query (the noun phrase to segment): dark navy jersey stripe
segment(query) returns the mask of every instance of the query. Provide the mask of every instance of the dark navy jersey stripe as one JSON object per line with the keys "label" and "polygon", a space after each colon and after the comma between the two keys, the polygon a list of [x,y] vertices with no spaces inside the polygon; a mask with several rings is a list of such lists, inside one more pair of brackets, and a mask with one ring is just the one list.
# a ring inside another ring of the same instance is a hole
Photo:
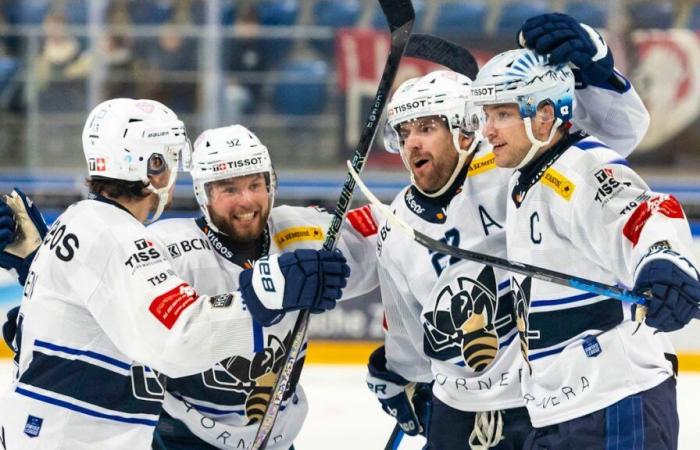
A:
{"label": "dark navy jersey stripe", "polygon": [[548,356],[562,352],[566,347],[566,345],[564,345],[564,346],[546,351],[541,352],[534,355],[528,355],[528,361],[532,361]]}
{"label": "dark navy jersey stripe", "polygon": [[529,322],[528,330],[532,333],[539,333],[539,338],[530,337],[528,341],[530,350],[545,349],[554,347],[568,341],[577,336],[585,334],[597,334],[597,330],[606,331],[621,323],[624,318],[622,303],[617,300],[607,299],[602,301],[587,305],[576,306],[554,311],[539,311],[531,309],[528,316]]}
{"label": "dark navy jersey stripe", "polygon": [[263,332],[262,326],[253,318],[253,326],[254,348],[254,352],[256,353],[264,351],[264,347]]}
{"label": "dark navy jersey stripe", "polygon": [[[34,350],[28,369],[20,376],[20,382],[84,402],[121,413],[134,414],[151,414],[158,415],[161,410],[162,396],[155,395],[150,401],[134,397],[135,381],[131,375],[123,375],[93,364],[84,361],[67,359],[57,355],[47,355]],[[143,386],[143,392],[157,392],[158,386]],[[155,378],[147,377],[146,382],[155,383]]]}
{"label": "dark navy jersey stripe", "polygon": [[573,146],[577,147],[584,151],[596,148],[604,148],[608,149],[611,148],[601,142],[591,141],[580,141]]}
{"label": "dark navy jersey stripe", "polygon": [[20,394],[40,401],[58,406],[95,417],[126,423],[147,425],[148,426],[155,427],[158,421],[141,418],[134,418],[122,417],[117,415],[107,414],[76,405],[72,404],[68,402],[47,396],[33,392],[17,387],[16,392]]}
{"label": "dark navy jersey stripe", "polygon": [[499,348],[502,348],[508,346],[514,339],[514,338],[518,336],[518,332],[514,333],[507,339],[499,344]]}
{"label": "dark navy jersey stripe", "polygon": [[90,351],[80,350],[58,345],[43,341],[35,340],[34,345],[37,347],[45,348],[50,350],[63,352],[68,354],[85,356],[102,361],[128,371],[131,367],[131,364],[126,363],[105,355]]}
{"label": "dark navy jersey stripe", "polygon": [[587,293],[574,296],[557,299],[545,300],[535,300],[531,302],[531,307],[546,306],[557,305],[575,302],[578,301],[590,299],[599,296],[599,294],[591,293]]}

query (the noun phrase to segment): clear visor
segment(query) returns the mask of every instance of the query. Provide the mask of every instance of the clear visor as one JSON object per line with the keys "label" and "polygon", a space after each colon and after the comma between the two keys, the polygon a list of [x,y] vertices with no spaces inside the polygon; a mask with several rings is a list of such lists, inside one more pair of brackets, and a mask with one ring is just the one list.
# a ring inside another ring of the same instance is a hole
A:
{"label": "clear visor", "polygon": [[482,107],[483,111],[483,116],[481,120],[482,128],[482,133],[487,126],[493,127],[496,129],[503,129],[522,126],[523,120],[521,117],[519,106],[515,103],[506,103],[500,104],[486,105]]}
{"label": "clear visor", "polygon": [[191,146],[188,138],[183,144],[168,145],[163,153],[155,153],[150,156],[148,162],[148,175],[158,175],[169,169],[173,169],[177,172],[190,172],[192,165]]}
{"label": "clear visor", "polygon": [[447,126],[448,130],[452,129],[444,116],[430,116],[428,117],[421,117],[405,121],[398,124],[394,127],[387,121],[384,128],[384,146],[387,151],[393,153],[400,153],[406,141],[412,134],[419,135],[426,135],[434,132],[441,127]]}
{"label": "clear visor", "polygon": [[482,107],[467,103],[465,106],[465,112],[460,128],[463,134],[467,134],[481,132],[485,122],[484,115]]}

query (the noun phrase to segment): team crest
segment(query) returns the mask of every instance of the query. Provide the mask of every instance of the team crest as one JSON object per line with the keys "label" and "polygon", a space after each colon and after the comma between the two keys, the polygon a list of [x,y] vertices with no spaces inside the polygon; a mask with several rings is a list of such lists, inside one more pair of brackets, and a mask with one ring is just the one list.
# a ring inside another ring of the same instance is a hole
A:
{"label": "team crest", "polygon": [[[263,351],[257,352],[251,360],[240,356],[234,356],[217,363],[215,367],[203,373],[203,382],[207,387],[241,394],[245,404],[245,412],[249,424],[257,423],[262,419],[266,407],[269,401],[278,374],[284,362],[286,349],[292,339],[289,332],[283,342],[279,337],[272,335],[267,335],[267,344]],[[300,357],[294,370],[297,375],[290,380],[290,387],[287,392],[293,392],[296,384],[300,366],[297,366],[304,361]]]}
{"label": "team crest", "polygon": [[496,320],[498,308],[497,286],[493,269],[485,266],[477,279],[461,276],[440,290],[435,302],[433,311],[424,314],[424,350],[428,356],[445,361],[452,361],[459,365],[465,365],[477,372],[481,372],[493,362],[497,355],[499,344],[498,330],[511,323],[510,315]]}
{"label": "team crest", "polygon": [[510,279],[514,298],[516,318],[516,324],[518,331],[520,342],[521,352],[531,371],[532,372],[528,359],[529,347],[529,340],[539,338],[539,332],[529,330],[529,309],[531,286],[532,281],[530,277],[526,277],[521,284],[514,278]]}

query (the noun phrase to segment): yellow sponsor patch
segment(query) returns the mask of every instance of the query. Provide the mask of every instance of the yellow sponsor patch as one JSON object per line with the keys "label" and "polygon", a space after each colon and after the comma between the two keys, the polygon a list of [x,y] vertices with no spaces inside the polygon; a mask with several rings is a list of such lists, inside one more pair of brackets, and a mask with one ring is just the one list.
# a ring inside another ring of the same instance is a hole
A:
{"label": "yellow sponsor patch", "polygon": [[323,241],[324,239],[324,232],[322,228],[318,227],[295,227],[291,228],[287,228],[274,235],[274,240],[279,248],[282,249],[289,245],[297,242],[314,240]]}
{"label": "yellow sponsor patch", "polygon": [[542,178],[542,183],[550,188],[567,201],[569,201],[575,189],[575,185],[567,178],[551,167],[545,171],[545,172]]}
{"label": "yellow sponsor patch", "polygon": [[469,166],[468,173],[469,176],[474,176],[478,174],[486,172],[496,167],[495,162],[495,155],[491,152],[485,155],[478,158],[474,158],[471,162]]}

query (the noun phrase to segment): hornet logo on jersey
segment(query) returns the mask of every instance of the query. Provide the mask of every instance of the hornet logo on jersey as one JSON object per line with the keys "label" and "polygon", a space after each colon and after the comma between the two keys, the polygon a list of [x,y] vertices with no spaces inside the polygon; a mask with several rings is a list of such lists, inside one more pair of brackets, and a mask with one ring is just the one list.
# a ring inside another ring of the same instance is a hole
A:
{"label": "hornet logo on jersey", "polygon": [[[268,335],[267,340],[267,346],[261,351],[255,353],[252,359],[239,356],[230,357],[218,363],[211,369],[202,374],[204,384],[210,388],[237,393],[241,395],[237,401],[241,404],[245,404],[245,412],[248,419],[248,424],[259,422],[262,418],[271,395],[275,382],[284,362],[287,347],[291,341],[291,333],[288,333],[283,342],[278,336]],[[291,388],[286,392],[293,392],[296,381],[294,375],[290,381]],[[302,362],[304,358],[300,358],[297,363]],[[298,367],[293,370],[298,372]]]}
{"label": "hornet logo on jersey", "polygon": [[529,339],[538,339],[540,336],[538,331],[529,331],[529,310],[531,286],[532,281],[530,277],[526,277],[520,284],[515,278],[511,278],[511,286],[515,302],[516,321],[521,347],[521,352],[526,362],[531,374],[532,370],[528,359],[529,347]]}
{"label": "hornet logo on jersey", "polygon": [[459,277],[441,289],[436,299],[433,311],[424,314],[424,350],[427,355],[444,361],[451,361],[460,366],[466,365],[477,372],[483,371],[495,360],[499,346],[498,330],[513,322],[511,316],[496,319],[498,308],[497,286],[493,269],[486,266],[476,280],[468,277]]}

